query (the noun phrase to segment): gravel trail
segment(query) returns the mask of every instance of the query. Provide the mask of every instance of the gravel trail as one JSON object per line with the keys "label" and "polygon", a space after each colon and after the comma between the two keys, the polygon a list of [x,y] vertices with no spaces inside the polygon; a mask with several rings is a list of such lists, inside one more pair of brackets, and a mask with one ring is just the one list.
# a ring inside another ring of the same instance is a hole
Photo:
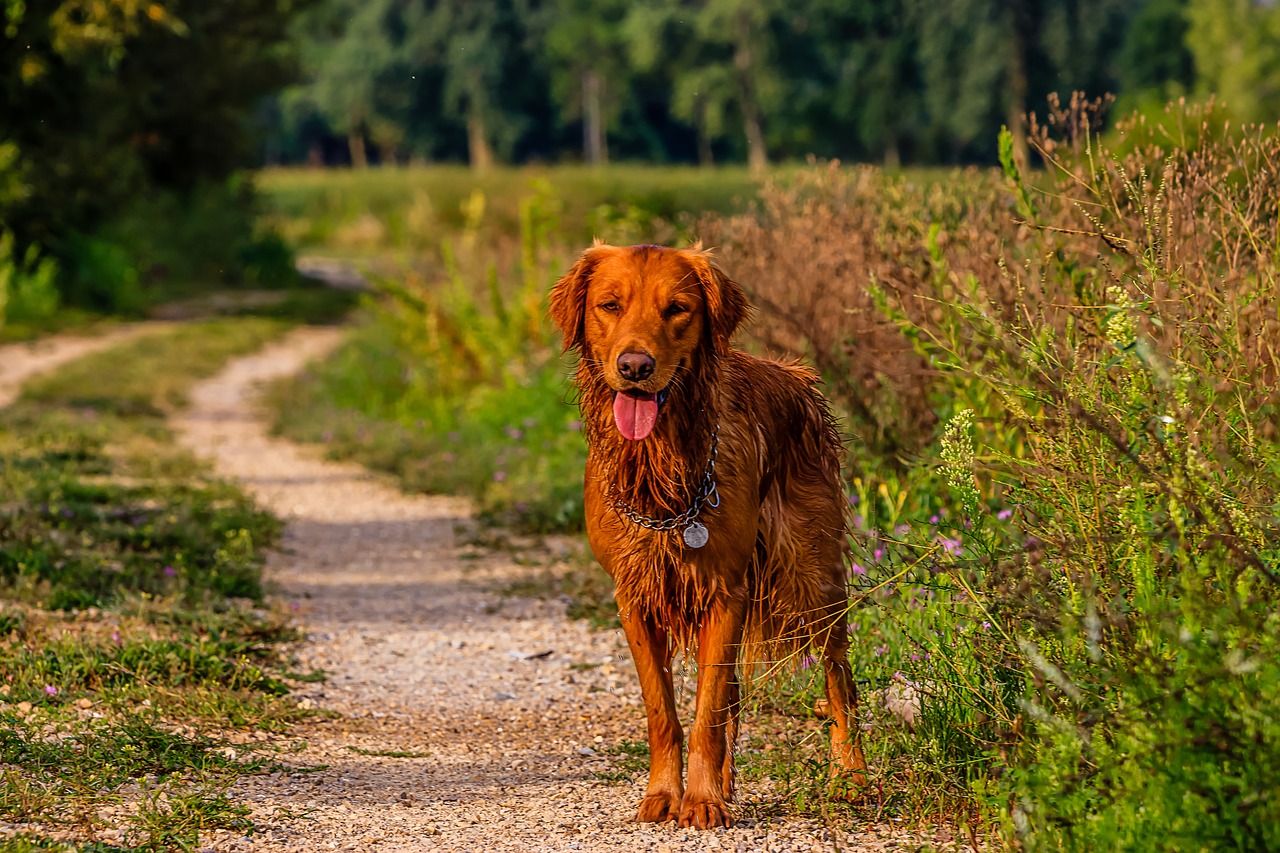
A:
{"label": "gravel trail", "polygon": [[57,335],[32,341],[0,345],[0,408],[10,405],[18,397],[22,383],[38,374],[49,371],[80,357],[104,350],[165,327],[167,323],[147,322],[119,326],[94,336]]}
{"label": "gravel trail", "polygon": [[[220,474],[238,479],[287,523],[283,546],[269,561],[268,576],[308,636],[297,652],[302,670],[321,668],[329,678],[297,694],[298,702],[330,713],[295,730],[307,746],[284,760],[300,772],[247,778],[232,793],[252,808],[257,831],[252,837],[216,836],[208,850],[545,851],[831,851],[919,850],[921,842],[883,826],[838,832],[811,821],[752,823],[707,833],[631,822],[644,781],[611,783],[599,777],[616,764],[607,751],[621,740],[644,741],[642,705],[623,637],[613,631],[597,632],[564,617],[564,603],[505,596],[500,590],[541,570],[467,544],[470,507],[459,499],[405,495],[359,466],[323,461],[317,451],[270,437],[253,397],[258,383],[292,374],[340,344],[341,330],[306,328],[255,355],[232,362],[220,375],[194,388],[189,409],[176,424],[182,443],[211,458]],[[767,790],[747,784],[739,797],[749,802],[769,797]]]}

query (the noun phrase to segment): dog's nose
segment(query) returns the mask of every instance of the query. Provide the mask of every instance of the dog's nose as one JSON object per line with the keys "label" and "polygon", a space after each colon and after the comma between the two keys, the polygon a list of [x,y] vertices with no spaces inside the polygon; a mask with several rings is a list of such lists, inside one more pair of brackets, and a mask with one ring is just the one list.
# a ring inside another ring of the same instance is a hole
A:
{"label": "dog's nose", "polygon": [[653,374],[655,366],[655,361],[651,356],[643,352],[629,351],[621,354],[617,360],[617,365],[620,375],[625,379],[631,381],[642,381]]}

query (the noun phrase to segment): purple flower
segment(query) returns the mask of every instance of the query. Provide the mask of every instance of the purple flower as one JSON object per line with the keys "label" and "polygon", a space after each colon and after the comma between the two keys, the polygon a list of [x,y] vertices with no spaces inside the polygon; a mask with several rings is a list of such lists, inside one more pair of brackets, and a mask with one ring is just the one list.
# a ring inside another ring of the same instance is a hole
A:
{"label": "purple flower", "polygon": [[851,635],[856,634],[859,629],[859,624],[855,622],[848,624],[847,633]]}
{"label": "purple flower", "polygon": [[113,631],[110,637],[112,641],[118,645],[121,644],[121,638],[118,632]]}
{"label": "purple flower", "polygon": [[580,431],[582,427],[580,420],[575,419],[570,421],[567,425],[567,429],[570,431]]}
{"label": "purple flower", "polygon": [[45,685],[44,691],[47,695],[52,696],[56,695],[60,692],[56,686],[49,685]]}
{"label": "purple flower", "polygon": [[811,668],[815,662],[815,657],[811,654],[806,654],[801,661],[801,668],[807,670]]}
{"label": "purple flower", "polygon": [[865,519],[863,515],[857,515],[854,520],[856,528],[860,530],[864,528],[865,523]]}
{"label": "purple flower", "polygon": [[876,548],[873,553],[873,558],[875,562],[879,562],[883,558],[885,551],[880,548]]}
{"label": "purple flower", "polygon": [[990,621],[982,621],[982,629],[985,631],[989,631],[992,627]]}
{"label": "purple flower", "polygon": [[856,562],[851,565],[851,572],[855,575],[861,576],[865,576],[867,572],[866,568]]}
{"label": "purple flower", "polygon": [[164,575],[171,578],[177,576],[177,571],[174,567],[170,566],[165,566],[163,570]]}
{"label": "purple flower", "polygon": [[1008,520],[1013,514],[1013,509],[1003,509],[997,512],[997,518],[1000,520]]}
{"label": "purple flower", "polygon": [[907,524],[902,524],[895,528],[895,534],[899,537],[903,537],[907,535],[910,531],[910,526]]}
{"label": "purple flower", "polygon": [[936,539],[946,552],[952,556],[962,556],[963,550],[960,538],[953,539],[941,536]]}
{"label": "purple flower", "polygon": [[888,652],[888,645],[881,645],[874,650],[874,654],[877,656],[881,656]]}
{"label": "purple flower", "polygon": [[927,657],[927,654],[923,656],[917,653],[913,653],[909,656],[912,661],[919,661],[923,659],[923,657]]}
{"label": "purple flower", "polygon": [[507,479],[507,475],[505,471],[495,471],[492,476],[493,481],[499,483],[503,482]]}
{"label": "purple flower", "polygon": [[940,519],[939,515],[935,514],[929,518],[930,524],[935,525],[939,524]]}
{"label": "purple flower", "polygon": [[505,427],[506,435],[514,441],[519,441],[523,438],[524,432],[520,429],[512,426]]}

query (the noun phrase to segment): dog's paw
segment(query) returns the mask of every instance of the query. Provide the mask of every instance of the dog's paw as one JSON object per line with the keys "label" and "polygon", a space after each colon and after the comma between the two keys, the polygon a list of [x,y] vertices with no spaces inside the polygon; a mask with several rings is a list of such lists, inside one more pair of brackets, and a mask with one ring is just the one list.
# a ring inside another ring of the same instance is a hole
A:
{"label": "dog's paw", "polygon": [[680,798],[664,791],[646,795],[642,801],[636,818],[637,822],[652,822],[659,823],[676,819],[679,811]]}
{"label": "dog's paw", "polygon": [[702,830],[720,827],[730,827],[733,823],[733,819],[726,803],[722,800],[705,799],[686,796],[681,806],[679,818],[679,827],[693,827]]}

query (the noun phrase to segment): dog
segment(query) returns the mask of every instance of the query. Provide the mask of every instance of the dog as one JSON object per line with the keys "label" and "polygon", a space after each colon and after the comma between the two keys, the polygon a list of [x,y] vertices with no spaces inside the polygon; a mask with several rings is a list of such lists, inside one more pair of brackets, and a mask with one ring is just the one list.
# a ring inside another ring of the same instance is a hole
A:
{"label": "dog", "polygon": [[[636,820],[707,828],[730,825],[740,701],[739,662],[795,657],[807,646],[819,649],[824,665],[834,773],[855,787],[865,783],[865,763],[855,722],[857,695],[848,662],[846,553],[847,505],[841,484],[842,442],[813,370],[754,357],[731,347],[731,338],[750,310],[743,289],[722,272],[701,245],[681,250],[649,245],[618,247],[595,242],[556,284],[550,293],[550,314],[563,336],[564,348],[579,355],[574,381],[589,449],[584,484],[586,528],[593,553],[614,581],[616,602],[642,688],[651,756],[648,783]],[[676,649],[695,649],[698,675],[695,717],[689,734],[687,785],[682,778],[682,729],[677,714],[670,667]]]}

